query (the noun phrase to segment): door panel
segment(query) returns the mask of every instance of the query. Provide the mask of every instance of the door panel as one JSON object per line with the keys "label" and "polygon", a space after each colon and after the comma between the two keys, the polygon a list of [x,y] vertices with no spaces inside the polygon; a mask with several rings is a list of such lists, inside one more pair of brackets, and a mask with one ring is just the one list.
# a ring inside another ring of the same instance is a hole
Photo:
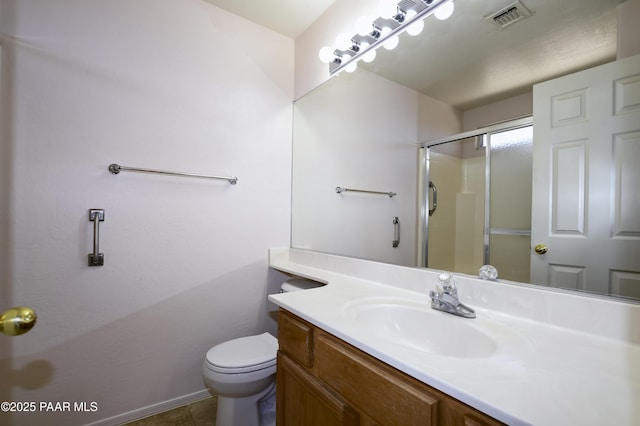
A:
{"label": "door panel", "polygon": [[623,237],[640,238],[640,191],[636,184],[640,181],[640,169],[637,161],[640,157],[640,132],[633,132],[627,134],[615,135],[613,142],[614,172],[613,194],[614,198],[613,207],[613,237]]}
{"label": "door panel", "polygon": [[586,140],[559,143],[552,146],[552,163],[551,194],[552,198],[551,207],[551,232],[556,235],[560,234],[581,236],[585,236],[586,200],[586,191],[587,187],[586,176]]}

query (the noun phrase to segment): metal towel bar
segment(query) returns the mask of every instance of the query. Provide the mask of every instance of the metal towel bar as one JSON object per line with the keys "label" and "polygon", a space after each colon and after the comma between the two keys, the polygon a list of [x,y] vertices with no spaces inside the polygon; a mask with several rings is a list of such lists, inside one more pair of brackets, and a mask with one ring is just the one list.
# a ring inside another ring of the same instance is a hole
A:
{"label": "metal towel bar", "polygon": [[168,171],[151,169],[132,167],[121,166],[115,163],[108,166],[109,171],[113,174],[118,174],[122,171],[127,171],[144,173],[159,174],[177,176],[208,179],[227,180],[230,184],[234,185],[238,182],[238,178],[234,176],[227,177],[221,176],[215,176],[195,174],[179,172]]}
{"label": "metal towel bar", "polygon": [[336,186],[336,193],[349,192],[357,192],[362,193],[377,194],[386,195],[390,197],[391,198],[398,194],[394,193],[396,192],[385,192],[377,191],[361,190],[357,189],[343,188],[338,186],[337,188]]}

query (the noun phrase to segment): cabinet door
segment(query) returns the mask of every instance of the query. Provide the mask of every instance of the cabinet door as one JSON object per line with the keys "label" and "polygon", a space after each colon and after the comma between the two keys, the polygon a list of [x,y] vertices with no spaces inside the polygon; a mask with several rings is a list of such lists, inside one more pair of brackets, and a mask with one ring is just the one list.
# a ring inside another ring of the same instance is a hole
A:
{"label": "cabinet door", "polygon": [[280,351],[278,355],[277,394],[277,426],[357,426],[359,422],[359,414],[347,404],[337,395],[329,389],[298,364]]}

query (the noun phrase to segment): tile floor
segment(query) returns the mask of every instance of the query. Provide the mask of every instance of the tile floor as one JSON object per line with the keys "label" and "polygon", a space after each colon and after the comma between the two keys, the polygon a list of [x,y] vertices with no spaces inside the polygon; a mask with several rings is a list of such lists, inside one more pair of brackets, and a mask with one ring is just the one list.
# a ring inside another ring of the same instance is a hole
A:
{"label": "tile floor", "polygon": [[216,426],[216,421],[215,416],[217,405],[217,398],[212,397],[194,403],[161,413],[129,423],[123,426]]}

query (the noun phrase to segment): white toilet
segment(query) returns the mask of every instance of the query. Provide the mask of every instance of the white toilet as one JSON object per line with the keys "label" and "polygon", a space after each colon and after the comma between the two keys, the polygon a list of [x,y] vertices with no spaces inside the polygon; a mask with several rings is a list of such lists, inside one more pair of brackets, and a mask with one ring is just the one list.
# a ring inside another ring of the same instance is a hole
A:
{"label": "white toilet", "polygon": [[[204,380],[208,388],[218,396],[216,424],[220,426],[268,426],[275,425],[275,380],[278,343],[276,338],[267,332],[263,334],[243,337],[221,343],[213,347],[207,352],[203,367]],[[282,284],[281,291],[286,292],[301,290],[319,286],[323,284],[303,279],[291,279]],[[266,416],[264,407],[268,407]],[[258,407],[262,404],[263,410]]]}

